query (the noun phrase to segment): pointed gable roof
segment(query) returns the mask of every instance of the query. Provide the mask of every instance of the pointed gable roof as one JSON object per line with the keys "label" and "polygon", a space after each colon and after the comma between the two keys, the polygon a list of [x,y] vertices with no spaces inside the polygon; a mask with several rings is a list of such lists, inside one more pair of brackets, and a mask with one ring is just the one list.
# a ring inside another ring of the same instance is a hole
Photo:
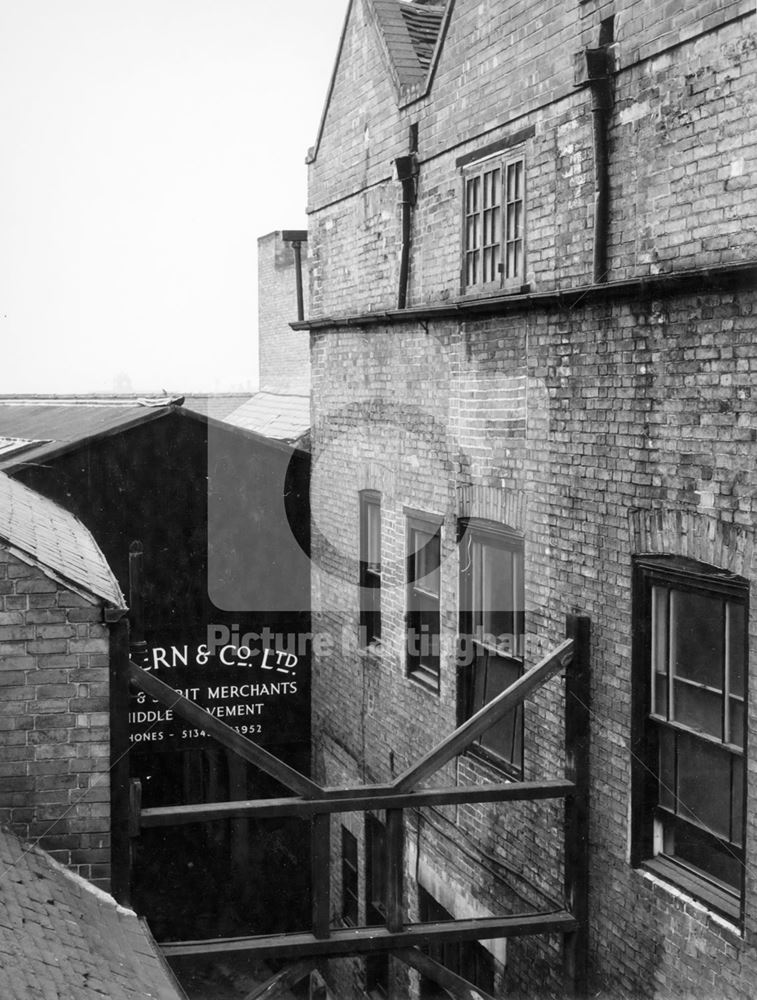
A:
{"label": "pointed gable roof", "polygon": [[[433,73],[434,58],[445,30],[445,23],[454,5],[454,0],[362,0],[371,20],[375,26],[397,94],[398,103],[421,96],[426,88]],[[335,62],[314,146],[309,151],[305,162],[312,163],[317,157],[343,51],[347,29],[355,6],[360,0],[350,0],[346,14]]]}
{"label": "pointed gable roof", "polygon": [[104,556],[88,529],[76,517],[53,502],[0,472],[0,545],[7,546],[36,565],[46,574],[83,589],[88,593],[103,599],[115,608],[125,608],[125,603],[118,584]]}

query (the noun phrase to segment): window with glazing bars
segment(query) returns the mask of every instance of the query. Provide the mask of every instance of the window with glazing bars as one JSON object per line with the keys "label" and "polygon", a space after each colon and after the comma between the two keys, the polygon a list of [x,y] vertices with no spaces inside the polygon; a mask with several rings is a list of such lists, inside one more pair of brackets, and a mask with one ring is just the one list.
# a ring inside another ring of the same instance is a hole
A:
{"label": "window with glazing bars", "polygon": [[525,281],[525,175],[523,157],[505,159],[497,158],[466,168],[464,175],[464,245],[463,282],[466,290],[518,287]]}
{"label": "window with glazing bars", "polygon": [[739,918],[744,859],[745,734],[747,664],[747,582],[689,560],[658,559],[638,563],[635,605],[637,680],[644,700],[635,781],[635,799],[637,806],[635,858],[728,916]]}

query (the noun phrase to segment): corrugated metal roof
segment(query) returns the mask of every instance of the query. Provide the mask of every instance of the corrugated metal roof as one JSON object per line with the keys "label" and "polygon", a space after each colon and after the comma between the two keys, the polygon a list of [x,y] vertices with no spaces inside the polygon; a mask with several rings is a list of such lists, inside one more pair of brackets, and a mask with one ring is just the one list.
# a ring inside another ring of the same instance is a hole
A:
{"label": "corrugated metal roof", "polygon": [[284,394],[261,390],[239,407],[224,418],[224,422],[279,441],[294,442],[306,434],[310,426],[310,394]]}
{"label": "corrugated metal roof", "polygon": [[88,529],[75,517],[53,502],[0,472],[0,543],[5,542],[28,557],[44,571],[48,571],[117,607],[126,607],[120,588],[105,558]]}
{"label": "corrugated metal roof", "polygon": [[0,995],[17,1000],[39,1000],[50,997],[102,1000],[184,1000],[186,996],[161,958],[156,945],[134,912],[119,906],[110,896],[68,872],[40,849],[25,847],[15,836],[0,828],[0,897]]}
{"label": "corrugated metal roof", "polygon": [[[97,437],[152,418],[172,405],[177,405],[181,397],[140,397],[96,396],[88,397],[66,396],[0,396],[0,437],[19,438],[39,442],[23,451],[23,461],[35,461],[64,445]],[[0,455],[0,469],[15,465],[20,451],[13,454]]]}

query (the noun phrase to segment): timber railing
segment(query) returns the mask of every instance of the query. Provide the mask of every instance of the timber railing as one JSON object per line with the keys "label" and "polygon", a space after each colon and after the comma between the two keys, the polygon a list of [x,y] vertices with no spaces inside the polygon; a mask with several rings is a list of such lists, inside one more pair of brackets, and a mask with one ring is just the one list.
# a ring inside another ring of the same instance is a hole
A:
{"label": "timber railing", "polygon": [[[125,752],[114,770],[114,882],[122,901],[128,901],[132,854],[129,841],[144,828],[243,817],[295,816],[311,822],[312,931],[162,944],[166,957],[237,952],[297,960],[295,966],[278,974],[247,998],[271,997],[309,972],[317,958],[355,955],[380,950],[389,951],[463,1000],[485,995],[416,949],[433,942],[475,940],[553,933],[563,934],[564,984],[569,995],[584,995],[586,988],[588,909],[589,618],[568,615],[565,641],[390,783],[337,788],[321,786],[243,736],[128,659],[128,651],[111,677],[117,688],[111,700],[120,707],[119,736],[129,747],[125,725],[130,683],[189,722],[197,724],[222,745],[285,785],[294,795],[276,798],[141,809],[139,782],[129,781]],[[406,922],[403,907],[404,809],[477,802],[506,802],[564,798],[564,910],[432,923]],[[565,778],[536,781],[512,781],[478,786],[418,788],[418,784],[438,771],[537,689],[565,669]],[[330,814],[386,809],[386,925],[342,928],[330,927]]]}

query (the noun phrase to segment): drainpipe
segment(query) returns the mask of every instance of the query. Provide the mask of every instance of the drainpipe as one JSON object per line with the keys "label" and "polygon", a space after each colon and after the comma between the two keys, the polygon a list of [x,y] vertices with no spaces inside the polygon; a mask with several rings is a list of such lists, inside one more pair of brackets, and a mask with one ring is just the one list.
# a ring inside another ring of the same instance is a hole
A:
{"label": "drainpipe", "polygon": [[612,94],[609,70],[609,47],[605,46],[585,50],[586,76],[592,98],[595,194],[594,223],[593,277],[596,283],[606,282],[608,275],[607,252],[609,213],[609,180],[607,131],[609,115],[612,107]]}
{"label": "drainpipe", "polygon": [[295,271],[297,306],[297,321],[300,322],[304,320],[304,306],[301,249],[302,243],[307,241],[307,231],[288,231],[282,231],[282,240],[291,244],[293,248],[295,259]]}
{"label": "drainpipe", "polygon": [[402,183],[402,238],[398,298],[398,309],[404,309],[406,305],[409,270],[409,257],[411,233],[412,208],[416,201],[416,180],[418,172],[418,162],[415,153],[396,158],[395,165],[398,180]]}

